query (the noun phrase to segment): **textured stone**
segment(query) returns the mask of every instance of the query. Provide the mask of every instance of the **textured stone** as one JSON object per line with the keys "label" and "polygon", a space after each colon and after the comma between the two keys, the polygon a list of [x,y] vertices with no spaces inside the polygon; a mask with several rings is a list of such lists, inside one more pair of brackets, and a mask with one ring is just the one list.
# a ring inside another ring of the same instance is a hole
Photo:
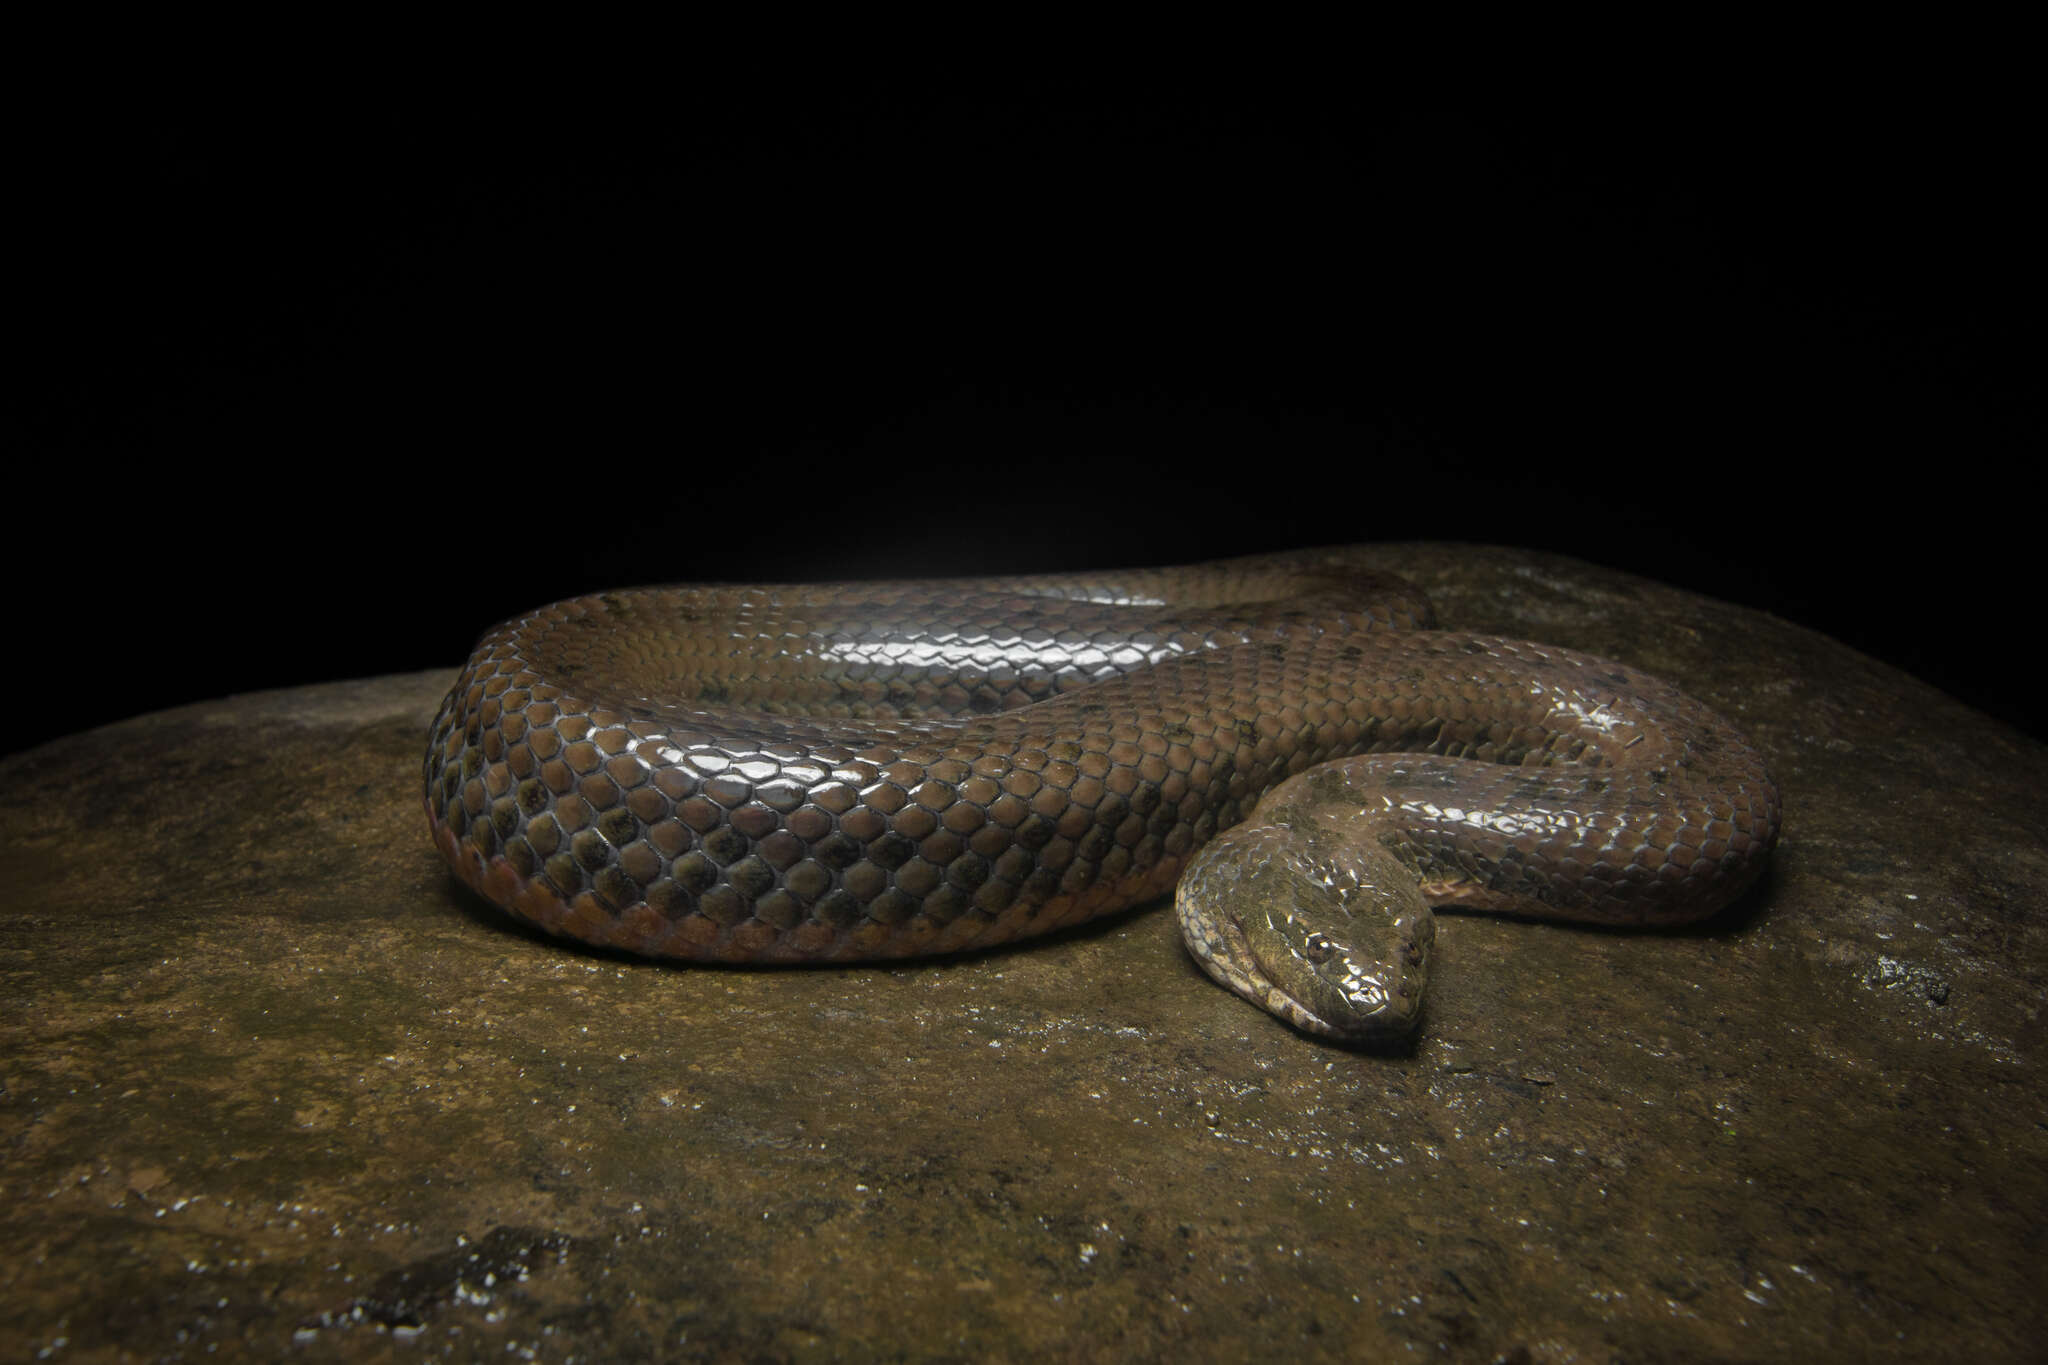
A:
{"label": "textured stone", "polygon": [[[1611,932],[1445,914],[1423,1030],[1411,1050],[1383,1056],[1316,1044],[1209,983],[1186,958],[1165,905],[962,960],[776,971],[670,966],[563,945],[520,928],[455,885],[426,837],[417,784],[426,725],[453,671],[229,698],[74,735],[0,764],[0,1132],[1,1358],[320,1358],[392,1354],[601,1358],[1069,1358],[1980,1359],[2024,1356],[2048,1327],[2038,1286],[2048,1194],[2040,1067],[2047,958],[2040,747],[1855,652],[1785,622],[1556,558],[1455,545],[1384,546],[1384,563],[1429,591],[1445,623],[1547,641],[1642,665],[1722,710],[1764,747],[1785,794],[1786,832],[1764,885],[1728,914],[1684,932]],[[585,795],[589,818],[521,856],[575,860],[577,836],[630,805],[652,840],[679,840],[701,797],[618,785],[601,729],[528,754],[511,788],[473,792],[480,816],[533,780]],[[974,840],[908,790],[901,809],[933,817],[923,839]],[[1024,820],[1034,791],[1006,782],[993,819]]]}

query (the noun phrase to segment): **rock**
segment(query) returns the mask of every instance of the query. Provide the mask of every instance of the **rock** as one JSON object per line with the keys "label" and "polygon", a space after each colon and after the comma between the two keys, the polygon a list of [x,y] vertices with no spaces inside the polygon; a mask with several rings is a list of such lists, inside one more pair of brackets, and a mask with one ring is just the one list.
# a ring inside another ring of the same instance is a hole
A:
{"label": "rock", "polygon": [[69,737],[0,763],[5,1181],[0,1357],[359,1356],[406,1343],[468,1358],[526,1350],[541,1357],[1304,1358],[2017,1358],[2048,1330],[2038,1279],[2048,1171],[2040,1065],[2047,955],[2040,748],[1909,678],[1792,624],[1553,556],[1455,545],[1386,545],[1383,561],[1427,588],[1446,623],[1549,641],[1641,664],[1723,709],[1762,745],[1784,790],[1787,830],[1766,883],[1728,914],[1685,932],[1611,932],[1445,914],[1422,1033],[1394,1056],[1316,1043],[1211,985],[1187,959],[1164,903],[1054,939],[950,961],[838,969],[728,970],[649,963],[543,939],[468,896],[429,846],[418,790],[425,726],[454,670],[303,688],[180,708]]}

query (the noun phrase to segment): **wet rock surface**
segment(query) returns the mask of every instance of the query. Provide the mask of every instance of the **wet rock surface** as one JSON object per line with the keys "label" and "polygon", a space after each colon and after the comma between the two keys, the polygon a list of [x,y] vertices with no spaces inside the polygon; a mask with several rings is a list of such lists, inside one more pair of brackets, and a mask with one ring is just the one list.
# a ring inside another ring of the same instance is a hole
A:
{"label": "wet rock surface", "polygon": [[57,742],[0,764],[0,1136],[5,1142],[0,1358],[617,1358],[1312,1358],[1595,1359],[2020,1358],[2039,1348],[2048,1158],[2040,1067],[2047,960],[2040,747],[1904,676],[1791,624],[1566,560],[1472,546],[1388,545],[1383,561],[1429,590],[1445,623],[1548,641],[1638,663],[1721,708],[1763,747],[1784,790],[1787,831],[1765,884],[1729,913],[1684,932],[1620,933],[1445,914],[1423,1030],[1410,1050],[1360,1054],[1307,1039],[1210,984],[1185,956],[1164,903],[1059,937],[951,961],[812,970],[682,968],[582,949],[530,934],[460,889],[429,845],[418,790],[424,728],[454,670],[253,695],[144,717]]}

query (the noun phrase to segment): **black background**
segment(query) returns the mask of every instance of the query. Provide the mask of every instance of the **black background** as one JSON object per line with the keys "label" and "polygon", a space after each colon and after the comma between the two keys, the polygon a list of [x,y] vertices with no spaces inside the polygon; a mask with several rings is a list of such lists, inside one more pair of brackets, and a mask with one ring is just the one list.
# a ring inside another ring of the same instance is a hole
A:
{"label": "black background", "polygon": [[1446,538],[1553,549],[1770,610],[1881,656],[2039,735],[2025,661],[2038,612],[2036,471],[2017,434],[2018,202],[2039,172],[1997,101],[1889,90],[1545,107],[1402,106],[1316,89],[887,83],[827,90],[743,79],[653,98],[555,108],[546,100],[165,103],[52,120],[30,143],[16,215],[31,226],[27,437],[11,483],[13,746],[204,696],[454,664],[489,623],[545,599],[645,581],[806,579],[1139,565],[1347,540]]}

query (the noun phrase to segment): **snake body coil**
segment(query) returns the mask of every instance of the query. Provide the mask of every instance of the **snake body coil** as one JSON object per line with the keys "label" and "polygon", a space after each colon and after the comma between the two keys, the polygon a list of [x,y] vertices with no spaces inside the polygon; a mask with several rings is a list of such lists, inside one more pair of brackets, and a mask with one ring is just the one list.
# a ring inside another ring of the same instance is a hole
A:
{"label": "snake body coil", "polygon": [[478,644],[434,721],[425,766],[425,802],[436,844],[461,879],[513,915],[560,935],[651,955],[732,962],[822,962],[938,954],[998,943],[1090,919],[1174,889],[1190,948],[1211,976],[1308,1030],[1354,1038],[1412,1027],[1429,947],[1426,899],[1523,914],[1627,923],[1675,923],[1713,912],[1753,880],[1777,834],[1778,795],[1753,747],[1707,707],[1628,667],[1545,646],[1428,629],[1428,603],[1408,585],[1367,571],[1340,549],[1179,568],[1029,579],[635,589],[557,602],[497,627]]}

